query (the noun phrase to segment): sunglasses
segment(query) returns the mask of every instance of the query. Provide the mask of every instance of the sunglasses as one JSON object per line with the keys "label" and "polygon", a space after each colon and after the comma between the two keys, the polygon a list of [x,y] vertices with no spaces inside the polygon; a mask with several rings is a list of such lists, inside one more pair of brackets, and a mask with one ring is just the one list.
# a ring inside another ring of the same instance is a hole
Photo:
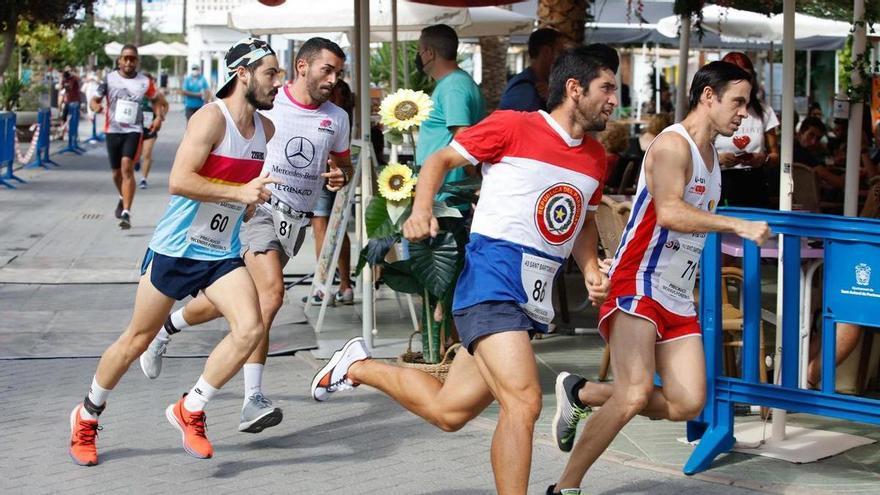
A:
{"label": "sunglasses", "polygon": [[121,60],[127,62],[136,62],[139,60],[139,56],[135,56],[127,55],[128,56],[124,56],[120,57]]}

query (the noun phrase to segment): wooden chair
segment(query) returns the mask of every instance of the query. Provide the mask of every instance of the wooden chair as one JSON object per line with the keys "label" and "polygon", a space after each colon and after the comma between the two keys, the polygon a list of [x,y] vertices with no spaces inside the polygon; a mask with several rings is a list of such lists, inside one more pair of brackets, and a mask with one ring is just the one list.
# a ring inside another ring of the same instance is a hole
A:
{"label": "wooden chair", "polygon": [[793,205],[798,205],[798,209],[819,213],[820,209],[820,203],[821,199],[819,186],[819,182],[813,169],[806,165],[799,163],[793,163],[791,172],[793,184],[792,195],[792,201]]}
{"label": "wooden chair", "polygon": [[625,166],[620,182],[617,189],[617,194],[635,194],[636,186],[637,184],[640,161],[632,158]]}
{"label": "wooden chair", "polygon": [[[730,293],[732,288],[736,288],[741,292],[743,285],[743,274],[742,269],[735,267],[722,267],[721,279],[722,283],[722,289],[721,293],[722,299],[721,309],[722,313],[722,328],[724,335],[724,342],[723,347],[725,375],[731,377],[739,377],[739,372],[736,361],[736,348],[742,349],[743,341],[743,315],[737,299],[736,306],[731,300]],[[767,376],[766,357],[763,334],[763,322],[760,322],[759,339],[760,354],[759,359],[759,375],[761,383],[766,383]]]}

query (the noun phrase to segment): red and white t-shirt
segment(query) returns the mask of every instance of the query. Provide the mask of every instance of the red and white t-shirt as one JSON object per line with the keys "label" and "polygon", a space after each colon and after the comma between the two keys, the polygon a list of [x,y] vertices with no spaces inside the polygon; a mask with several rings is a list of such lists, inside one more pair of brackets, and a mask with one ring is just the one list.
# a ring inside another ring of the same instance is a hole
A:
{"label": "red and white t-shirt", "polygon": [[138,73],[132,78],[125,78],[117,70],[108,74],[106,81],[99,86],[96,96],[101,97],[106,97],[108,101],[105,128],[105,133],[143,133],[143,117],[142,102],[143,98],[152,99],[156,97],[157,89],[153,81],[142,73]]}
{"label": "red and white t-shirt", "polygon": [[474,213],[470,241],[466,249],[465,267],[456,287],[453,309],[462,309],[486,301],[516,301],[540,328],[552,319],[552,281],[571,252],[587,213],[596,209],[601,199],[606,163],[605,151],[600,143],[589,136],[574,140],[547,112],[496,111],[483,121],[455,136],[451,146],[474,165],[483,163],[483,179],[479,202]]}
{"label": "red and white t-shirt", "polygon": [[273,195],[298,211],[305,212],[313,211],[318,199],[320,188],[324,186],[325,179],[320,175],[327,171],[327,160],[330,155],[347,156],[350,152],[350,132],[348,116],[343,109],[328,101],[318,106],[305,105],[296,101],[286,85],[276,96],[272,110],[260,112],[272,121],[275,127],[275,134],[267,145],[268,151],[263,169],[282,182],[270,186]]}

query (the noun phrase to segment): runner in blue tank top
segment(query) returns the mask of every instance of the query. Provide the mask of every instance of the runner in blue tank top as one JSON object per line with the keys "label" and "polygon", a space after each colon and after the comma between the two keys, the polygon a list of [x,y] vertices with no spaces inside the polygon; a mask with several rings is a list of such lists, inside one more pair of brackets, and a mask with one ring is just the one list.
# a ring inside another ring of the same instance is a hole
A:
{"label": "runner in blue tank top", "polygon": [[260,175],[267,142],[275,134],[271,121],[255,113],[259,109],[270,109],[280,86],[278,62],[271,47],[261,40],[244,39],[226,53],[227,79],[217,92],[218,102],[200,109],[190,121],[177,153],[169,182],[172,197],[168,209],[160,221],[145,255],[131,322],[122,335],[103,354],[85,400],[74,407],[70,415],[70,457],[79,465],[94,465],[98,463],[96,443],[98,420],[110,392],[154,337],[175,301],[202,291],[217,307],[230,323],[230,332],[213,350],[197,383],[177,402],[168,406],[164,415],[181,435],[185,452],[199,458],[212,458],[213,447],[207,438],[204,407],[222,386],[236,374],[260,340],[263,330],[256,289],[239,255],[239,230],[242,221],[271,196],[266,186],[276,180]]}

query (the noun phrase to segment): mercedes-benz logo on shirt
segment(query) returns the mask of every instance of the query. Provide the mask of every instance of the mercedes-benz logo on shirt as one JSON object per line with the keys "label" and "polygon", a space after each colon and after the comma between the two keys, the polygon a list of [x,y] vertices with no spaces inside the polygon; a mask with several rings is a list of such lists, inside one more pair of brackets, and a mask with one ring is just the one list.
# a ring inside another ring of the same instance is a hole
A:
{"label": "mercedes-benz logo on shirt", "polygon": [[293,168],[304,168],[309,166],[313,161],[315,153],[315,147],[309,140],[303,137],[295,137],[290,139],[286,145],[285,152],[287,160]]}

